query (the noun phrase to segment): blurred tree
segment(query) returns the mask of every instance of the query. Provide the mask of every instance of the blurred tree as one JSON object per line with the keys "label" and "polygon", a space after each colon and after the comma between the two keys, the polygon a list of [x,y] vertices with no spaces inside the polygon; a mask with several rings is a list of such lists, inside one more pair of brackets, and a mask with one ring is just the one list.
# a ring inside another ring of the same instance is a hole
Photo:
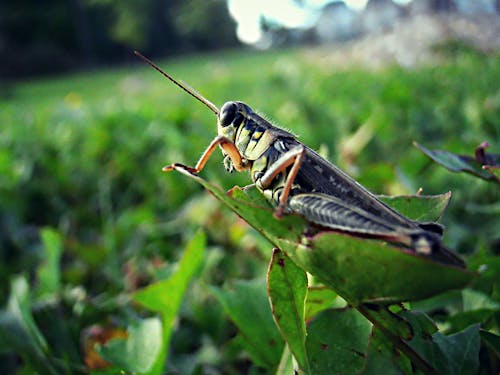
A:
{"label": "blurred tree", "polygon": [[76,40],[78,44],[84,64],[87,65],[93,60],[94,55],[92,47],[91,38],[88,20],[86,12],[84,5],[81,0],[69,0],[69,4],[70,3]]}
{"label": "blurred tree", "polygon": [[91,5],[109,7],[115,16],[111,29],[111,35],[115,41],[136,48],[141,48],[151,55],[163,55],[181,51],[185,51],[213,49],[237,45],[234,22],[231,18],[224,0],[144,0],[140,2],[132,0],[86,0]]}
{"label": "blurred tree", "polygon": [[153,56],[159,56],[188,51],[222,48],[237,45],[234,22],[231,18],[224,0],[141,0],[48,0],[41,2],[34,0],[20,0],[0,2],[0,55],[5,56],[0,62],[0,77],[10,78],[35,74],[59,72],[72,68],[106,62],[121,61],[132,57],[130,50],[138,48]]}
{"label": "blurred tree", "polygon": [[456,6],[453,0],[434,0],[430,1],[431,5],[431,9],[438,12],[441,11],[451,11],[456,9]]}
{"label": "blurred tree", "polygon": [[235,31],[236,25],[230,16],[227,7],[226,2],[222,0],[188,0],[186,1],[180,1],[175,13],[174,21],[176,29],[180,37],[185,43],[184,47],[199,50],[215,49],[223,47],[236,45],[238,42]]}
{"label": "blurred tree", "polygon": [[69,3],[65,1],[49,0],[42,2],[30,0],[21,0],[17,1],[4,1],[0,3],[0,53],[3,57],[0,61],[0,67],[3,75],[32,74],[47,71],[52,67],[59,69],[69,65],[71,55],[76,56],[77,52],[76,44],[71,36],[73,32],[71,18],[67,16],[70,14]]}
{"label": "blurred tree", "polygon": [[447,12],[452,11],[456,9],[456,5],[454,0],[412,0],[411,6],[419,11],[430,12]]}
{"label": "blurred tree", "polygon": [[172,10],[177,7],[181,1],[177,0],[145,0],[141,1],[127,0],[85,0],[88,6],[99,12],[111,15],[111,19],[107,27],[107,31],[111,39],[116,43],[125,45],[134,48],[139,48],[145,50],[149,53],[154,50],[156,55],[164,54],[175,50],[178,44],[182,43],[179,39],[173,27],[172,14]]}

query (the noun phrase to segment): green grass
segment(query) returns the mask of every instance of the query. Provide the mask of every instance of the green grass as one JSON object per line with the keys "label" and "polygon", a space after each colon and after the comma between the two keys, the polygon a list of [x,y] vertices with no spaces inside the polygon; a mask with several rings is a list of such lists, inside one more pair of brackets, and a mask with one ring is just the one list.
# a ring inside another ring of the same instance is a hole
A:
{"label": "green grass", "polygon": [[[216,133],[216,119],[210,111],[163,78],[155,71],[139,62],[133,66],[11,84],[0,100],[0,294],[3,304],[7,300],[10,278],[23,272],[32,279],[33,303],[38,304],[36,271],[45,257],[37,234],[40,227],[52,227],[62,235],[64,251],[61,263],[61,282],[65,291],[81,286],[88,296],[79,314],[67,300],[59,311],[60,321],[70,327],[68,340],[77,349],[81,330],[93,324],[125,323],[135,309],[115,301],[117,296],[169,274],[184,245],[201,225],[207,231],[209,249],[205,266],[179,314],[180,326],[172,338],[172,366],[189,366],[182,361],[206,356],[208,362],[229,373],[249,366],[229,343],[234,331],[207,291],[207,285],[218,285],[236,278],[263,277],[271,249],[259,236],[231,214],[220,209],[217,203],[197,186],[176,174],[162,175],[161,167],[176,161],[193,164]],[[445,240],[448,246],[470,256],[499,252],[498,187],[465,175],[454,175],[429,162],[412,144],[413,139],[429,147],[470,154],[479,143],[487,139],[497,153],[500,133],[500,57],[463,53],[446,58],[442,64],[410,70],[394,67],[372,72],[356,67],[344,71],[317,61],[300,49],[261,53],[235,51],[163,61],[158,64],[175,77],[189,84],[219,106],[230,100],[241,100],[297,135],[311,148],[326,150],[329,158],[375,192],[389,194],[413,193],[421,186],[428,195],[453,190],[454,198],[444,221],[448,228]],[[226,188],[250,183],[247,175],[227,175],[221,165],[221,155],[215,155],[202,175]],[[353,135],[361,126],[368,130],[365,146],[345,151]],[[65,345],[52,339],[53,354],[60,358],[68,357]],[[52,336],[54,326],[42,324],[45,335]],[[481,285],[490,295],[492,284]],[[221,354],[210,352],[216,348]]]}

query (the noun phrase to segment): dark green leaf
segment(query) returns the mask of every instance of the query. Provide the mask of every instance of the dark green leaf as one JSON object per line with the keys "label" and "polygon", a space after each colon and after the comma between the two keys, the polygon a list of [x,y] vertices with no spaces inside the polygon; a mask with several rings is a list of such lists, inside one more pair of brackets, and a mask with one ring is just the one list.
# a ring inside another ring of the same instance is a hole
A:
{"label": "dark green leaf", "polygon": [[457,374],[473,374],[477,373],[479,366],[479,349],[480,345],[479,330],[479,325],[474,325],[461,332],[452,335],[446,336],[437,331],[434,324],[425,314],[406,311],[402,315],[410,321],[415,333],[414,339],[409,342],[409,345],[429,364],[439,373],[452,375]]}
{"label": "dark green leaf", "polygon": [[403,318],[410,322],[413,332],[415,336],[431,336],[439,330],[436,325],[428,315],[422,312],[418,311],[402,310],[398,315]]}
{"label": "dark green leaf", "polygon": [[480,346],[479,325],[474,325],[461,332],[448,336],[439,333],[433,334],[433,340],[439,347],[444,354],[447,360],[447,367],[443,369],[443,373],[454,375],[465,375],[478,373],[479,367],[479,352]]}
{"label": "dark green leaf", "polygon": [[454,332],[462,330],[471,325],[478,323],[485,327],[488,327],[490,322],[500,311],[500,304],[484,293],[470,289],[466,289],[462,291],[463,306],[462,311],[453,315],[448,318],[450,325],[449,331]]}
{"label": "dark green leaf", "polygon": [[444,308],[449,307],[453,308],[457,310],[461,308],[462,300],[461,291],[456,290],[443,293],[429,298],[424,300],[416,301],[410,303],[409,306],[412,309],[419,311],[428,312],[439,310],[441,310]]}
{"label": "dark green leaf", "polygon": [[448,332],[455,332],[460,331],[471,325],[476,324],[482,324],[486,327],[489,327],[495,317],[495,313],[490,310],[480,309],[478,310],[473,310],[465,312],[460,312],[452,315],[447,318],[447,321],[449,324]]}
{"label": "dark green leaf", "polygon": [[481,338],[486,344],[495,354],[497,360],[500,360],[500,336],[487,331],[481,330],[480,329],[480,334]]}
{"label": "dark green leaf", "polygon": [[380,330],[374,327],[371,336],[367,354],[367,360],[361,375],[377,375],[381,374],[388,375],[400,375],[402,370],[404,374],[413,374],[410,361],[406,357],[401,355],[390,341],[387,340],[386,336],[382,334]]}
{"label": "dark green leaf", "polygon": [[48,344],[37,326],[32,316],[28,284],[25,278],[20,276],[13,279],[11,283],[11,292],[6,309],[0,311],[0,352],[15,351],[22,357],[27,364],[32,366],[37,371],[42,374],[58,374],[50,358]]}
{"label": "dark green leaf", "polygon": [[396,337],[399,337],[408,340],[412,338],[414,334],[412,327],[406,319],[390,310],[387,305],[379,304],[365,303],[357,307],[359,311],[377,327],[391,333]]}
{"label": "dark green leaf", "polygon": [[268,291],[274,318],[283,337],[298,363],[303,370],[309,372],[309,368],[305,344],[306,338],[305,315],[305,301],[307,293],[307,276],[305,272],[297,266],[282,252],[275,248],[270,264],[268,274]]}
{"label": "dark green leaf", "polygon": [[371,330],[371,325],[360,313],[353,309],[345,309],[343,310],[325,310],[319,313],[311,322],[308,327],[308,334],[306,344],[308,354],[311,368],[311,373],[316,375],[345,374],[354,374],[359,373],[364,366],[368,347],[368,341]]}
{"label": "dark green leaf", "polygon": [[271,310],[269,304],[264,280],[257,279],[250,281],[237,281],[232,288],[212,288],[212,292],[223,307],[226,313],[239,329],[240,335],[240,341],[255,363],[261,366],[271,369],[276,369],[280,361],[283,348],[283,341],[274,323]]}
{"label": "dark green leaf", "polygon": [[483,253],[481,254],[476,254],[470,257],[470,265],[472,269],[478,269],[479,273],[478,277],[471,284],[471,288],[492,296],[493,300],[500,301],[500,293],[494,291],[500,291],[500,257]]}
{"label": "dark green leaf", "polygon": [[483,169],[489,172],[495,176],[497,180],[500,180],[500,166],[495,166],[485,165],[487,166],[483,166]]}
{"label": "dark green leaf", "polygon": [[[488,160],[478,160],[478,158],[465,155],[460,155],[441,150],[430,150],[415,142],[414,143],[419,149],[433,160],[444,167],[453,172],[466,172],[477,176],[484,179],[499,182],[500,180],[490,170],[482,168],[485,165],[491,165],[496,166],[500,159],[499,155],[490,154]],[[492,162],[497,164],[484,164]]]}

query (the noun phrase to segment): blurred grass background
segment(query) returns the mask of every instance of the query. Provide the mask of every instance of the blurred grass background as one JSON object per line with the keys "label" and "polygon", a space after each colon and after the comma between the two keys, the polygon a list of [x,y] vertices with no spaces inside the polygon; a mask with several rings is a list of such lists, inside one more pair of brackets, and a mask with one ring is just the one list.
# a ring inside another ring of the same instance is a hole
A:
{"label": "blurred grass background", "polygon": [[[272,248],[257,234],[198,187],[177,173],[163,175],[160,168],[175,161],[193,165],[216,133],[216,119],[210,111],[163,78],[156,71],[139,63],[127,67],[12,83],[4,88],[0,100],[0,301],[5,304],[9,291],[9,280],[18,273],[27,274],[36,290],[38,269],[45,256],[39,239],[39,228],[51,227],[63,236],[64,250],[60,268],[63,289],[84,291],[80,311],[67,299],[53,312],[68,329],[69,338],[77,348],[82,330],[96,323],[118,324],[134,311],[120,303],[119,296],[169,274],[185,243],[201,225],[208,233],[209,247],[206,263],[195,286],[191,288],[179,316],[180,327],[172,337],[173,364],[180,369],[194,351],[220,365],[228,358],[238,357],[228,347],[216,356],[213,351],[234,335],[234,329],[222,316],[221,310],[207,291],[207,285],[218,285],[235,278],[263,277]],[[231,51],[159,61],[159,65],[179,80],[183,80],[219,106],[230,100],[242,100],[277,124],[297,134],[305,144],[320,151],[373,192],[387,194],[412,194],[422,187],[425,195],[453,191],[453,199],[444,219],[446,245],[471,259],[480,254],[499,254],[499,190],[496,186],[463,174],[453,174],[436,165],[411,144],[414,140],[426,146],[470,155],[481,141],[490,141],[492,152],[497,152],[500,129],[500,57],[496,54],[485,54],[468,47],[445,44],[439,48],[440,63],[408,69],[392,65],[372,71],[356,65],[340,69],[322,60],[322,50],[287,49],[263,52]],[[214,155],[202,175],[225,188],[251,183],[246,174],[227,175],[222,166],[220,155]],[[43,299],[34,297],[36,319],[50,339],[54,323],[43,317],[47,312]],[[50,343],[62,357],[69,357],[63,340]],[[12,369],[12,358],[5,356],[4,367]]]}

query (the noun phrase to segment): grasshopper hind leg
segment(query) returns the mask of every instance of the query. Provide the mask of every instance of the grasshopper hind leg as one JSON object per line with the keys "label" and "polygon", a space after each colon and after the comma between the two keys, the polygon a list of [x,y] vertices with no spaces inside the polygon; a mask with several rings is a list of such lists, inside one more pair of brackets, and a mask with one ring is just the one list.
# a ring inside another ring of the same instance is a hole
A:
{"label": "grasshopper hind leg", "polygon": [[[300,147],[296,147],[281,155],[264,174],[255,180],[256,184],[261,191],[271,190],[270,195],[272,201],[275,195],[276,197],[277,207],[275,208],[274,215],[277,218],[281,218],[286,210],[289,195],[292,190],[293,184],[305,157],[306,148],[302,146]],[[273,181],[280,173],[285,173],[288,168],[290,169],[283,184],[270,188]]]}

